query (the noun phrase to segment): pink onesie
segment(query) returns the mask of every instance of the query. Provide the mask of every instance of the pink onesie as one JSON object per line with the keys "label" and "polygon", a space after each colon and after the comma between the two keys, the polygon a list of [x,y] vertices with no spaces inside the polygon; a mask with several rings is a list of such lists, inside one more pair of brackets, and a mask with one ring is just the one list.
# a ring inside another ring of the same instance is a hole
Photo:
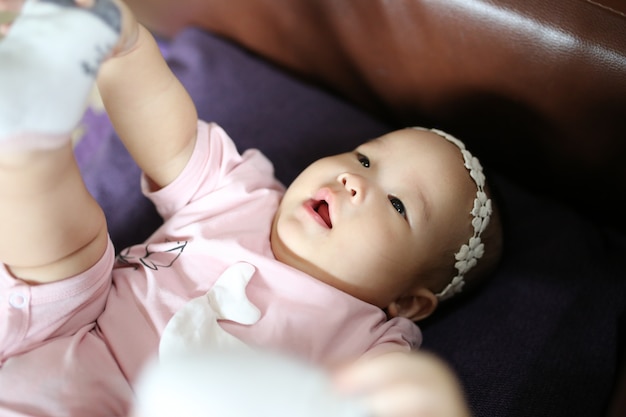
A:
{"label": "pink onesie", "polygon": [[277,349],[316,363],[338,362],[374,351],[407,350],[420,346],[421,334],[417,326],[407,319],[387,319],[380,309],[350,296],[276,260],[272,253],[269,240],[271,222],[285,188],[274,178],[272,164],[258,151],[250,150],[240,155],[232,141],[218,125],[199,122],[197,143],[193,156],[181,175],[171,185],[151,193],[143,180],[143,190],[155,204],[165,223],[144,243],[122,251],[114,261],[114,249],[110,244],[102,259],[85,273],[49,285],[29,286],[11,276],[4,266],[0,267],[0,416],[126,416],[133,399],[133,386],[145,363],[156,356],[161,335],[173,315],[192,299],[207,293],[221,274],[233,264],[244,261],[255,267],[245,291],[248,298],[261,312],[256,324],[244,325],[229,321],[220,321],[222,329],[249,345]]}

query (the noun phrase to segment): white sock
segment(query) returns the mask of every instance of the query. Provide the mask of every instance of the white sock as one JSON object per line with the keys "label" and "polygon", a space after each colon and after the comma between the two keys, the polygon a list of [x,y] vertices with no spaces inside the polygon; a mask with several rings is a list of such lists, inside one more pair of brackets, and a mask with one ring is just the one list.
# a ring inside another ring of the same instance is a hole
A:
{"label": "white sock", "polygon": [[119,10],[110,0],[95,0],[94,6],[90,9],[77,7],[73,0],[27,0],[20,15],[14,22],[7,35],[0,43],[0,146],[6,145],[21,148],[55,147],[65,143],[66,139],[40,143],[43,136],[66,138],[82,117],[88,97],[94,85],[96,75],[102,61],[116,44],[120,33],[121,17]]}

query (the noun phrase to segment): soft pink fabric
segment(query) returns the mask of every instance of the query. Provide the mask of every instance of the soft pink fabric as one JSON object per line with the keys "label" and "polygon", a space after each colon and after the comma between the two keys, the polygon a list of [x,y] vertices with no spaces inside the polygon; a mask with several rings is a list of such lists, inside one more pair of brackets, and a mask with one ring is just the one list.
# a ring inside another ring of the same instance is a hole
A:
{"label": "soft pink fabric", "polygon": [[284,190],[273,176],[273,166],[260,152],[251,150],[240,156],[231,140],[220,127],[200,122],[196,150],[184,171],[171,185],[152,193],[143,181],[144,191],[154,202],[166,222],[145,243],[121,251],[111,276],[113,250],[110,246],[101,261],[84,274],[49,285],[30,287],[11,277],[4,268],[0,273],[0,361],[0,415],[81,415],[98,416],[125,415],[132,400],[133,384],[146,361],[156,356],[160,335],[171,316],[188,301],[207,292],[221,273],[232,264],[243,260],[255,266],[256,271],[247,288],[248,298],[263,312],[260,320],[252,327],[224,321],[221,327],[248,344],[277,349],[319,363],[334,363],[372,352],[417,348],[422,335],[416,325],[404,318],[387,321],[382,311],[275,260],[271,251],[269,237],[272,219]]}

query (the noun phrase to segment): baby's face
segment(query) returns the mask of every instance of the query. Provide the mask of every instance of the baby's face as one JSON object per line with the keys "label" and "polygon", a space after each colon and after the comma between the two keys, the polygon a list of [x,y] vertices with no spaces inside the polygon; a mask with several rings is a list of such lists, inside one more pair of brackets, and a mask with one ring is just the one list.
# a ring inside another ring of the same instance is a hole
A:
{"label": "baby's face", "polygon": [[453,248],[447,255],[452,260],[454,253],[470,235],[470,213],[476,188],[463,164],[462,155],[457,147],[434,133],[404,128],[357,147],[355,151],[320,159],[304,170],[288,188],[275,217],[271,237],[272,248],[277,259],[358,298],[383,308],[420,285],[420,272],[440,259],[445,248]]}

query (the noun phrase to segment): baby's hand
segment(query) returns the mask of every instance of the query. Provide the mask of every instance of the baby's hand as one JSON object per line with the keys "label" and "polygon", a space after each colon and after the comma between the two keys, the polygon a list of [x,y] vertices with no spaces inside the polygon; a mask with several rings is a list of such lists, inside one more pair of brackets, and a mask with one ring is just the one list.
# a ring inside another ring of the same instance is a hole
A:
{"label": "baby's hand", "polygon": [[[118,7],[122,15],[122,21],[120,38],[117,44],[113,49],[112,54],[113,57],[123,55],[134,49],[137,44],[137,40],[139,39],[139,24],[129,7],[121,0],[112,0]],[[77,0],[77,2],[88,3],[93,3],[94,0]]]}
{"label": "baby's hand", "polygon": [[469,417],[470,413],[458,381],[447,365],[432,355],[420,352],[410,353],[398,353],[385,354],[372,358],[362,359],[339,371],[335,376],[336,387],[342,392],[361,399],[366,409],[375,417],[394,417],[398,416],[417,417],[424,416],[435,417]]}
{"label": "baby's hand", "polygon": [[[128,6],[121,0],[108,0],[115,4],[118,8],[121,14],[121,30],[119,39],[116,45],[111,52],[111,57],[123,55],[134,48],[138,39],[139,29],[139,25],[134,15]],[[106,1],[104,0],[74,0],[77,5],[81,7],[88,8],[93,7],[96,1]]]}

